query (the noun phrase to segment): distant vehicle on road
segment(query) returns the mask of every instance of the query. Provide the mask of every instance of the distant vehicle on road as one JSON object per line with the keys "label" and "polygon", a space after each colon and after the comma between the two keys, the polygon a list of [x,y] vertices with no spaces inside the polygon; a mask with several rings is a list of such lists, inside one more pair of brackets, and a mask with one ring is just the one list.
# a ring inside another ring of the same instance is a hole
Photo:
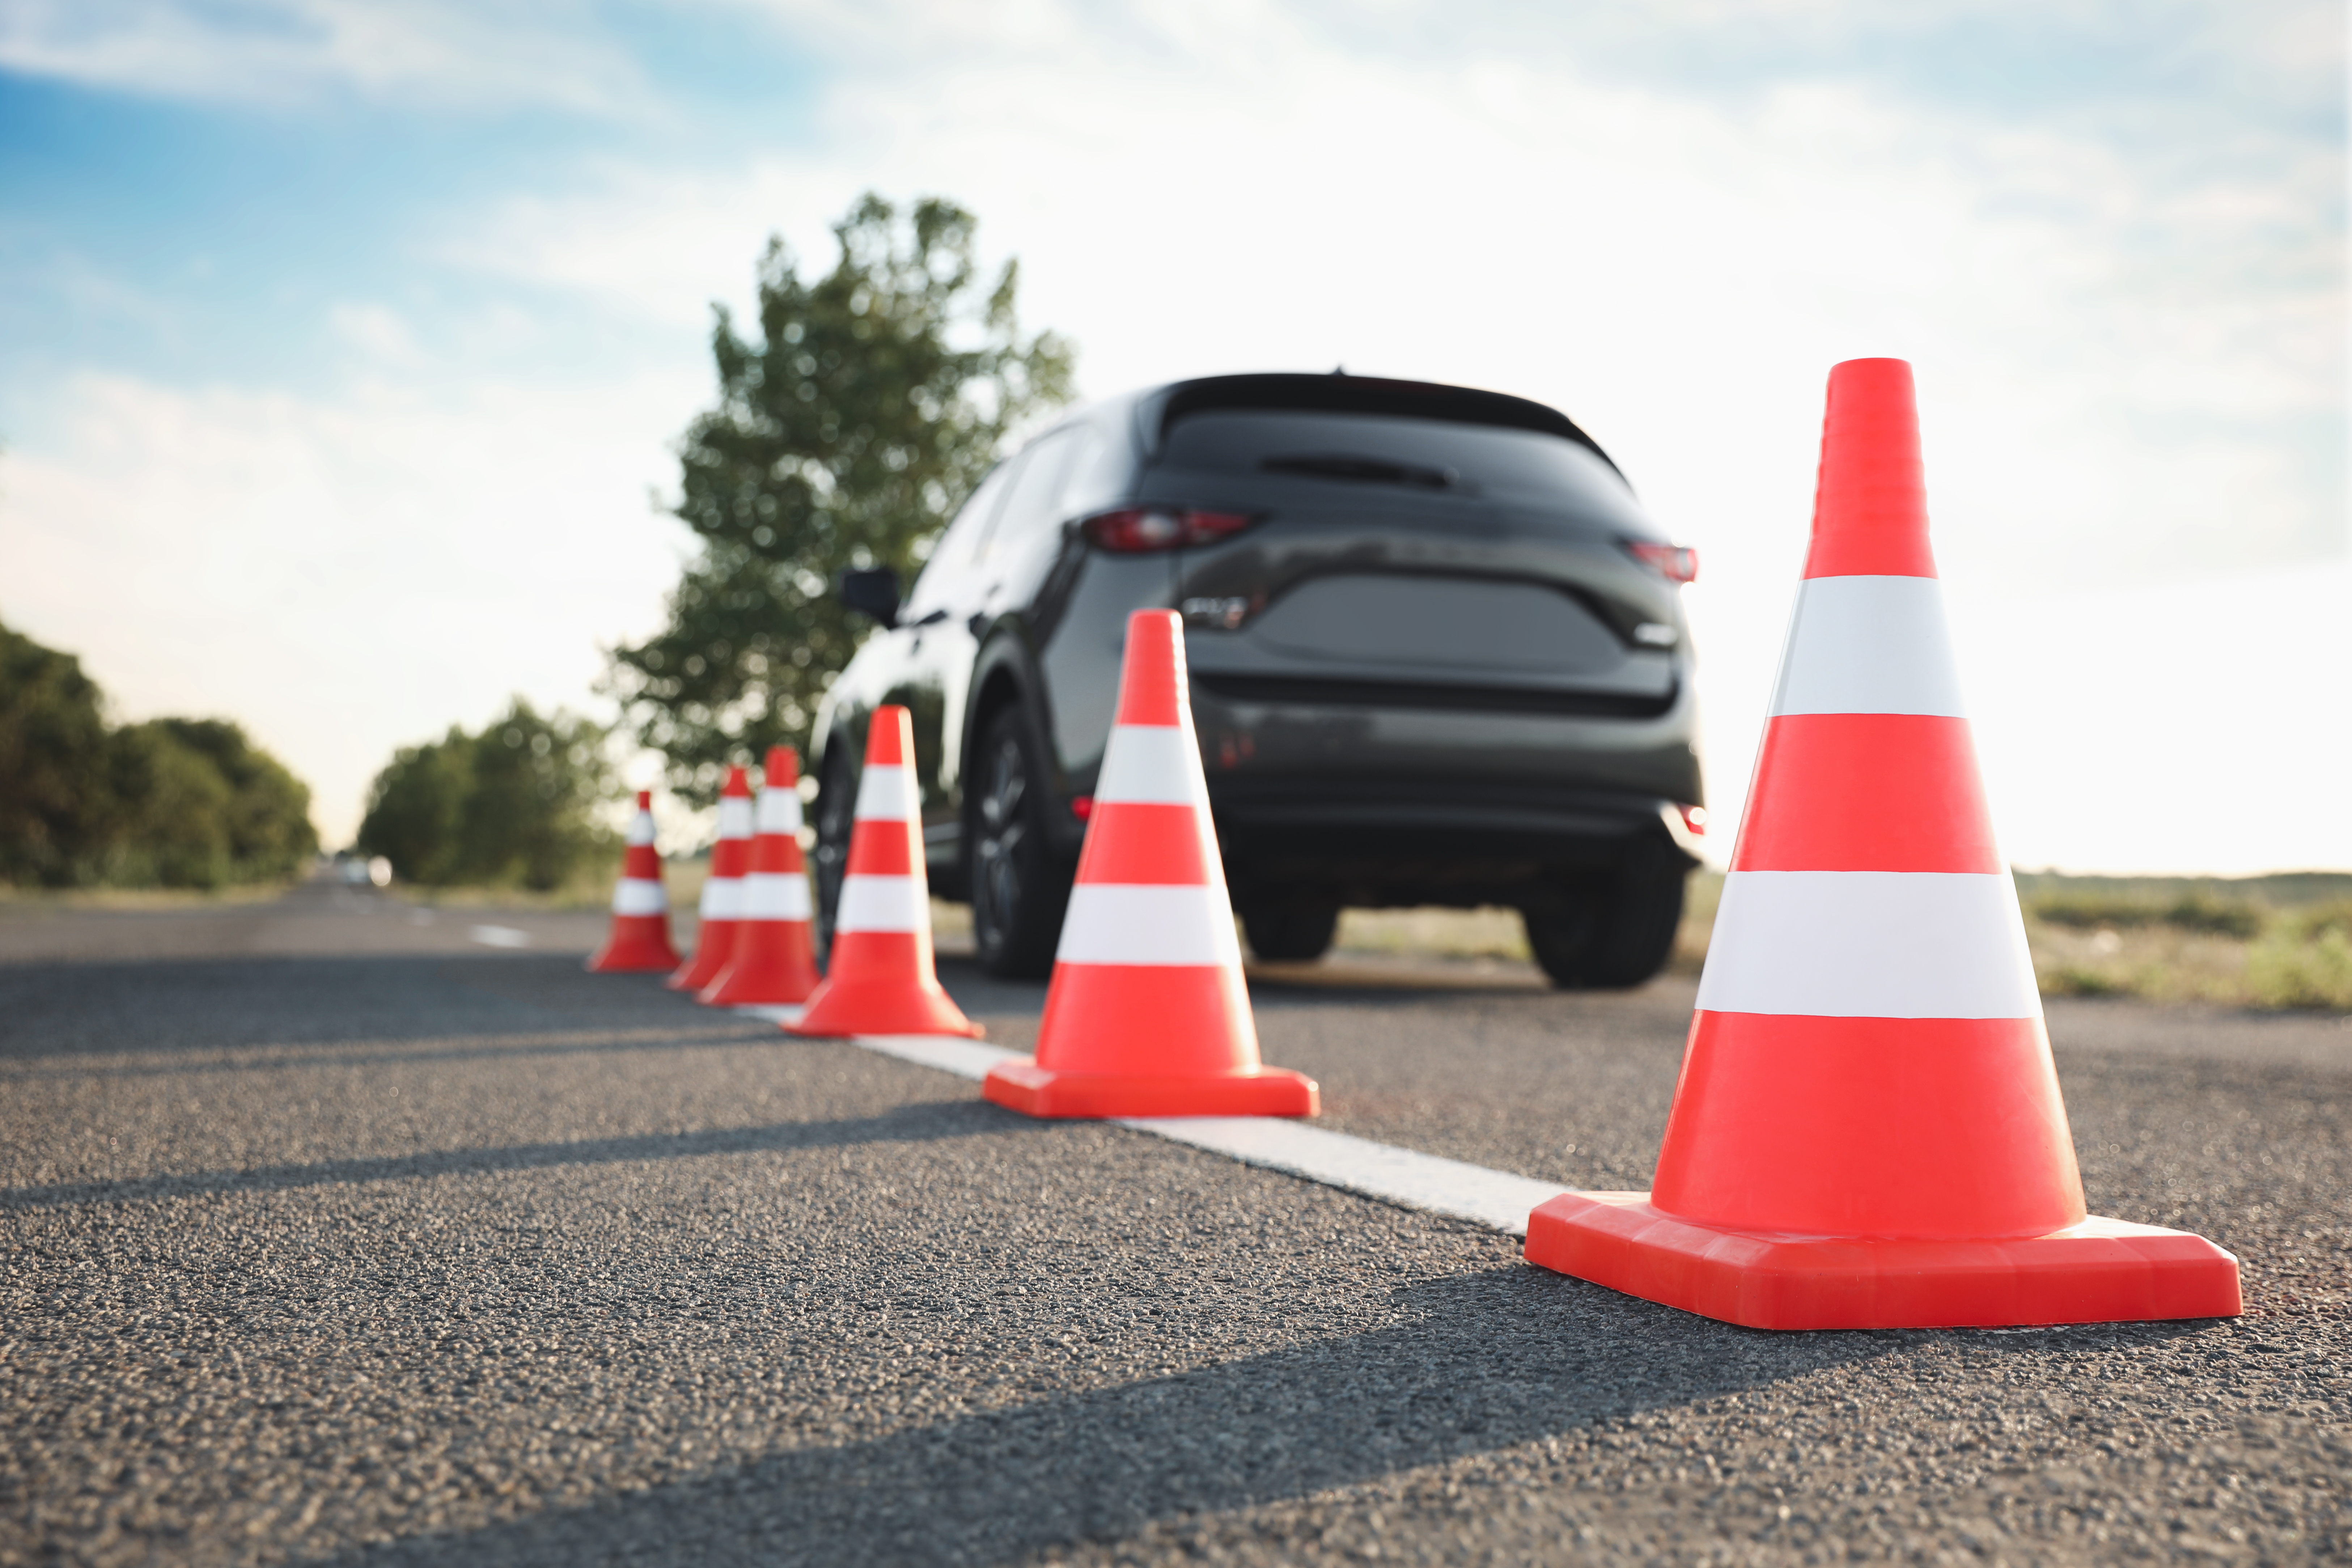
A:
{"label": "distant vehicle on road", "polygon": [[980,959],[1000,976],[1039,975],[1049,970],[1113,710],[1126,618],[1136,607],[1168,606],[1184,617],[1194,714],[1229,884],[1251,948],[1264,960],[1311,961],[1328,950],[1343,907],[1503,905],[1521,910],[1533,953],[1558,985],[1624,987],[1654,975],[1669,955],[1703,811],[1690,648],[1678,594],[1696,563],[1647,520],[1617,467],[1582,430],[1551,407],[1488,391],[1338,374],[1244,374],[1182,382],[1104,402],[1063,420],[996,468],[962,506],[908,595],[887,569],[845,574],[844,602],[880,623],[829,691],[816,719],[815,872],[822,931],[838,898],[868,716],[885,701],[913,710],[929,873],[935,891],[971,902]]}

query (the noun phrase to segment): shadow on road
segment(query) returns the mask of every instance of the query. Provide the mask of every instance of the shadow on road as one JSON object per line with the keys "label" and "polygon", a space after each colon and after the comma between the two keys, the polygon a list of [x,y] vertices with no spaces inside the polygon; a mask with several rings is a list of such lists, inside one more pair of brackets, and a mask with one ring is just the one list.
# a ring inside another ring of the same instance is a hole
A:
{"label": "shadow on road", "polygon": [[1770,1337],[1717,1324],[1536,1270],[1508,1267],[1407,1288],[1398,1300],[1415,1321],[1172,1376],[971,1415],[864,1442],[781,1453],[751,1464],[468,1531],[415,1538],[333,1560],[339,1563],[447,1562],[556,1564],[646,1560],[781,1563],[1006,1563],[1077,1542],[1126,1540],[1154,1522],[1298,1498],[1569,1432],[1604,1419],[1734,1394],[1874,1357],[1897,1348],[1894,1339],[1860,1333]]}
{"label": "shadow on road", "polygon": [[974,1100],[912,1104],[866,1118],[425,1152],[411,1155],[329,1161],[305,1164],[0,1189],[0,1211],[175,1199],[215,1194],[251,1194],[323,1185],[648,1161],[869,1144],[919,1142],[1005,1131],[1003,1111]]}

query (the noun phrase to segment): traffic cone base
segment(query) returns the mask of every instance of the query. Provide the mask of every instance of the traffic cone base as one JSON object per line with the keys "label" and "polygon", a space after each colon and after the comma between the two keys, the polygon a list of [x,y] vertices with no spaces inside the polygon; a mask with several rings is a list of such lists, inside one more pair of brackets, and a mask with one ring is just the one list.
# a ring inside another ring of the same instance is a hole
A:
{"label": "traffic cone base", "polygon": [[681,960],[668,940],[667,915],[635,916],[616,914],[613,919],[607,941],[584,964],[591,973],[669,972],[676,969]]}
{"label": "traffic cone base", "polygon": [[1056,966],[1040,1024],[1040,1038],[1059,1038],[1063,1058],[1091,1062],[1123,1060],[1152,1063],[1153,1072],[1109,1072],[1037,1064],[1027,1059],[1002,1064],[983,1081],[983,1097],[1012,1109],[1040,1117],[1139,1117],[1207,1115],[1318,1115],[1320,1095],[1316,1081],[1297,1073],[1235,1060],[1225,1042],[1255,1036],[1238,966],[1219,969],[1173,964],[1063,963]]}
{"label": "traffic cone base", "polygon": [[856,952],[845,951],[838,937],[833,967],[800,1020],[786,1028],[802,1036],[843,1037],[854,1035],[933,1034],[981,1037],[983,1028],[971,1022],[932,977],[931,951],[927,932],[866,931],[856,933]]}
{"label": "traffic cone base", "polygon": [[1016,1058],[992,1068],[982,1086],[983,1099],[1033,1117],[1091,1119],[1214,1116],[1315,1117],[1319,1111],[1319,1090],[1315,1080],[1287,1069],[1265,1068],[1217,1075],[1150,1076],[1078,1073],[1039,1068],[1032,1058]]}
{"label": "traffic cone base", "polygon": [[706,1005],[721,1006],[793,1005],[805,1001],[819,982],[807,923],[746,920],[739,925],[730,966],[698,998]]}
{"label": "traffic cone base", "polygon": [[1640,1191],[1563,1194],[1533,1210],[1524,1253],[1530,1262],[1640,1298],[1744,1327],[1776,1330],[1988,1327],[2228,1317],[2242,1311],[2236,1259],[2210,1242],[2188,1233],[2095,1216],[2037,1237],[1995,1239],[1790,1236],[1700,1224],[1659,1211]]}

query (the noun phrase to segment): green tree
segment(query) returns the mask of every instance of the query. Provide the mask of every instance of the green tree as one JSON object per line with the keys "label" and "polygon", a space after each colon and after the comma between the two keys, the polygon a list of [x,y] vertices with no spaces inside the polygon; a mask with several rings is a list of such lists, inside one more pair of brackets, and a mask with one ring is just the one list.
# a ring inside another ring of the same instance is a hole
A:
{"label": "green tree", "polygon": [[829,275],[805,281],[783,242],[772,238],[758,272],[759,337],[741,335],[726,308],[714,305],[718,405],[694,421],[682,443],[679,517],[698,534],[701,547],[668,601],[669,625],[649,641],[612,650],[607,682],[645,744],[667,755],[672,787],[698,803],[714,799],[727,762],[780,742],[806,745],[817,701],[853,652],[859,631],[832,594],[843,569],[887,564],[909,576],[961,500],[994,463],[1009,435],[1069,398],[1074,353],[1053,332],[1022,335],[1016,315],[1017,262],[985,280],[973,256],[974,216],[948,201],[926,198],[904,214],[869,192],[834,229],[840,256]]}
{"label": "green tree", "polygon": [[105,790],[107,733],[100,687],[80,669],[79,661],[0,625],[0,882],[70,886],[91,876],[111,803]]}
{"label": "green tree", "polygon": [[522,886],[543,890],[560,886],[585,863],[609,850],[613,836],[594,819],[594,809],[618,790],[604,751],[606,730],[562,711],[543,717],[518,696],[508,710],[476,735],[454,726],[442,741],[401,749],[373,782],[357,842],[361,850],[387,857],[402,878],[424,885]]}
{"label": "green tree", "polygon": [[166,718],[111,730],[105,724],[103,693],[74,659],[0,626],[0,881],[211,888],[291,877],[318,847],[308,788],[229,721]]}

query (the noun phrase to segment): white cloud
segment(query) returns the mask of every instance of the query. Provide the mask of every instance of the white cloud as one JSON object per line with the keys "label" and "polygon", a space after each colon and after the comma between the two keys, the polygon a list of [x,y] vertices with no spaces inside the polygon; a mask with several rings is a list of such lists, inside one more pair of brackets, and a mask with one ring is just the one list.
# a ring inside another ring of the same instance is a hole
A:
{"label": "white cloud", "polygon": [[426,357],[408,322],[399,312],[381,303],[345,303],[333,306],[329,312],[329,327],[337,335],[371,360],[403,368],[415,367]]}
{"label": "white cloud", "polygon": [[543,104],[598,114],[643,111],[650,100],[631,59],[594,26],[594,8],[580,3],[496,4],[473,0],[250,0],[242,4],[189,4],[173,0],[15,0],[0,13],[0,68],[157,97],[228,103],[312,104],[338,92],[428,106],[499,107]]}
{"label": "white cloud", "polygon": [[672,477],[665,439],[689,414],[702,388],[692,379],[619,378],[580,387],[489,385],[423,391],[369,384],[319,403],[227,391],[184,393],[121,378],[84,377],[65,389],[64,437],[46,451],[11,456],[0,506],[0,616],[38,639],[77,652],[129,718],[164,713],[235,716],[314,786],[317,821],[331,844],[348,840],[368,780],[397,744],[434,737],[454,721],[478,725],[514,691],[544,705],[581,704],[601,667],[596,645],[651,631],[677,571],[684,531],[648,516],[647,488]]}

